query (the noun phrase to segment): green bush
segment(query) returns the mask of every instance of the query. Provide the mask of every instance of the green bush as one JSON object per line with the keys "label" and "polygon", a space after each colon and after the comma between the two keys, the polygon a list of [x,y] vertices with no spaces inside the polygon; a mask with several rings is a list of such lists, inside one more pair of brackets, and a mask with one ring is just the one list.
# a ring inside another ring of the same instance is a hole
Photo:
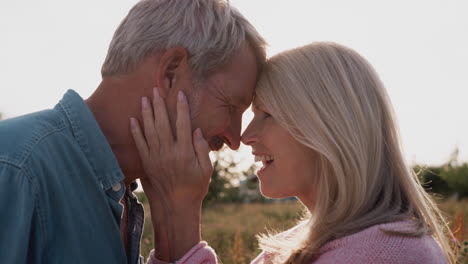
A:
{"label": "green bush", "polygon": [[433,166],[431,167],[425,167],[417,165],[413,168],[418,175],[423,186],[428,192],[440,194],[447,197],[455,195],[458,199],[462,199],[468,196],[468,162],[460,163],[458,161],[458,149],[455,149],[449,160],[445,165],[438,167]]}
{"label": "green bush", "polygon": [[468,163],[464,163],[459,165],[457,164],[450,164],[450,163],[444,167],[441,172],[441,177],[446,181],[448,185],[457,195],[459,199],[466,197],[468,197]]}
{"label": "green bush", "polygon": [[440,194],[444,196],[448,196],[454,193],[454,191],[448,184],[445,179],[441,177],[441,167],[430,167],[424,168],[417,165],[414,169],[418,175],[422,185],[427,192]]}

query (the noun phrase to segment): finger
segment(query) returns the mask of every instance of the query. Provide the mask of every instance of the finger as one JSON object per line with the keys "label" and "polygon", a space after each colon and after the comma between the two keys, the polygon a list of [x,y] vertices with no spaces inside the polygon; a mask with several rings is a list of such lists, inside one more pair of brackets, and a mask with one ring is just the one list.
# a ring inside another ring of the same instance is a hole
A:
{"label": "finger", "polygon": [[135,142],[138,151],[141,158],[147,157],[148,155],[149,150],[145,139],[143,135],[137,120],[136,118],[131,117],[130,119],[131,129],[131,133]]}
{"label": "finger", "polygon": [[146,97],[142,97],[142,115],[144,131],[148,147],[155,148],[156,150],[159,146],[159,140],[157,135],[157,131],[155,131],[154,119],[153,112],[149,99]]}
{"label": "finger", "polygon": [[153,88],[153,92],[154,96],[153,99],[154,119],[155,127],[157,131],[157,135],[159,139],[161,145],[165,144],[166,145],[171,144],[174,140],[174,136],[173,136],[171,128],[164,99],[159,95],[158,88]]}
{"label": "finger", "polygon": [[195,151],[199,164],[201,168],[204,173],[210,173],[209,177],[210,175],[211,177],[212,166],[211,161],[209,157],[210,148],[207,142],[204,138],[202,132],[200,128],[197,128],[194,132],[194,136],[193,143]]}
{"label": "finger", "polygon": [[178,95],[177,110],[176,130],[177,136],[177,142],[184,146],[192,146],[192,134],[190,120],[189,107],[185,96],[183,92],[179,91]]}

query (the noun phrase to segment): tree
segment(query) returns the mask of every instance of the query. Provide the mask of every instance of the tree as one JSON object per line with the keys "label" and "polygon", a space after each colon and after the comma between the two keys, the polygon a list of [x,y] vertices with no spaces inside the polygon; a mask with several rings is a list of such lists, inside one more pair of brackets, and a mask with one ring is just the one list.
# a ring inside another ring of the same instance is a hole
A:
{"label": "tree", "polygon": [[459,199],[466,197],[468,197],[468,163],[466,162],[460,164],[458,160],[459,151],[457,147],[452,154],[450,159],[448,163],[442,168],[441,172],[441,176],[455,192],[457,194]]}
{"label": "tree", "polygon": [[427,167],[415,166],[413,169],[417,174],[424,188],[427,192],[441,194],[447,196],[453,193],[454,191],[448,184],[445,179],[441,177],[441,173],[442,169],[441,167]]}
{"label": "tree", "polygon": [[238,194],[239,192],[239,188],[236,183],[243,177],[243,174],[236,170],[237,166],[232,155],[226,151],[220,151],[215,154],[215,161],[213,165],[213,172],[210,183],[208,191],[203,203],[204,206],[208,206],[215,203],[230,202],[239,202],[240,198]]}
{"label": "tree", "polygon": [[215,161],[213,165],[214,170],[211,179],[208,192],[204,200],[203,205],[205,207],[210,206],[216,203],[230,203],[253,202],[265,202],[266,198],[262,196],[259,190],[259,185],[258,180],[256,181],[255,171],[258,169],[256,164],[249,165],[251,166],[242,172],[238,166],[243,160],[236,160],[236,157],[232,151],[225,149],[213,154]]}

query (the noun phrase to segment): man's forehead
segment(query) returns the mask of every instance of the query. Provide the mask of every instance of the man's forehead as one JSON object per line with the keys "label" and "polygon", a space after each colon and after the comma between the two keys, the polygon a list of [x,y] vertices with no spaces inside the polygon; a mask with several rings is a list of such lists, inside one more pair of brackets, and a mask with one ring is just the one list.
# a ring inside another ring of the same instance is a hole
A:
{"label": "man's forehead", "polygon": [[254,92],[253,94],[253,89],[248,87],[232,87],[229,91],[228,95],[233,103],[237,104],[241,106],[247,107],[252,103]]}
{"label": "man's forehead", "polygon": [[230,101],[235,104],[247,107],[251,104],[253,97],[258,72],[256,56],[254,52],[247,43],[245,44],[240,51],[235,54],[228,66],[224,76],[227,83],[225,82],[226,86],[229,90],[226,95],[230,97]]}
{"label": "man's forehead", "polygon": [[247,97],[240,98],[239,103],[239,105],[245,108],[248,108],[251,104],[253,100],[253,96],[251,95],[249,96],[245,96]]}

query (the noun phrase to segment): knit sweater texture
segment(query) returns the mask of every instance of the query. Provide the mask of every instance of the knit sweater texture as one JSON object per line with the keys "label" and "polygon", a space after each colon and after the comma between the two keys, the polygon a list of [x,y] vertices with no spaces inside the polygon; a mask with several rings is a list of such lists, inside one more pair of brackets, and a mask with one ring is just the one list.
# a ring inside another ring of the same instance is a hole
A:
{"label": "knit sweater texture", "polygon": [[[328,264],[341,263],[356,264],[369,263],[392,264],[443,264],[448,262],[439,244],[432,236],[426,235],[419,237],[408,237],[392,235],[383,232],[381,228],[388,230],[404,231],[411,227],[409,221],[399,221],[390,223],[375,225],[353,234],[328,242],[319,249],[318,256],[315,260],[309,263],[318,264]],[[204,241],[195,246],[176,263],[179,264],[217,264],[217,257],[214,250]],[[255,264],[269,263],[269,253],[262,252],[259,256],[250,263]],[[167,262],[158,261],[151,252],[148,264],[166,264]],[[294,237],[294,232],[298,231],[297,227],[283,233],[289,237]]]}

